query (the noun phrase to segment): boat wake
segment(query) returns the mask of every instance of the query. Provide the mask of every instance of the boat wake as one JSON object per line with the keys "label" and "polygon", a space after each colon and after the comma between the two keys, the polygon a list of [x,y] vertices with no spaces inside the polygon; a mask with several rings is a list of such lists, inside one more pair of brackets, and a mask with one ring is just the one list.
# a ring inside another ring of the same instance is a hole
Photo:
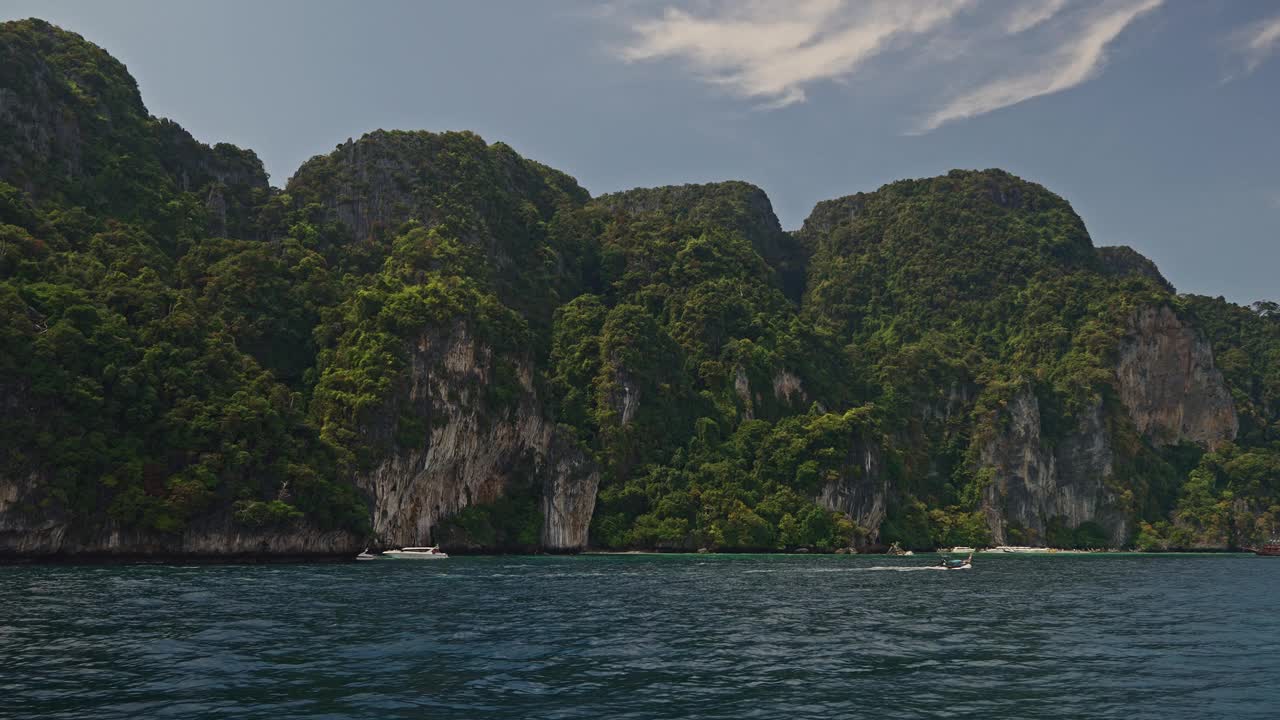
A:
{"label": "boat wake", "polygon": [[939,566],[874,566],[864,569],[870,571],[886,571],[903,572],[926,571],[940,571],[963,570],[971,569],[971,566],[966,566],[959,568],[947,568]]}

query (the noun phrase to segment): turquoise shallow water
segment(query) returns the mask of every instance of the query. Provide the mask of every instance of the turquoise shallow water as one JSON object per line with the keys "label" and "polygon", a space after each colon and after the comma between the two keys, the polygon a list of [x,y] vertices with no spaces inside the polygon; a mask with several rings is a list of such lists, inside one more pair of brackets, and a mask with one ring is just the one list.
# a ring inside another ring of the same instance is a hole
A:
{"label": "turquoise shallow water", "polygon": [[0,567],[0,717],[11,718],[899,718],[1276,718],[1280,713],[1280,560],[1237,556],[981,557],[972,572],[906,570],[932,561],[930,557],[770,556],[620,556],[455,558],[442,562],[386,561],[345,565]]}

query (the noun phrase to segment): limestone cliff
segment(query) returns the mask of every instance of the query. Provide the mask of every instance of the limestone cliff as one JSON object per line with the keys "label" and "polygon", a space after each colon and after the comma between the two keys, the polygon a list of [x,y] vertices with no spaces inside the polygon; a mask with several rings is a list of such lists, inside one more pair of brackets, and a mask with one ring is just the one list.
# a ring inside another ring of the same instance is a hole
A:
{"label": "limestone cliff", "polygon": [[990,472],[990,482],[982,492],[982,509],[996,545],[1009,543],[1009,527],[1016,527],[1024,534],[1018,541],[1039,545],[1045,544],[1049,523],[1056,520],[1070,529],[1090,521],[1103,527],[1113,545],[1124,544],[1129,530],[1128,518],[1116,507],[1116,500],[1107,482],[1111,478],[1113,461],[1111,442],[1100,401],[1081,413],[1076,424],[1055,447],[1043,435],[1041,411],[1037,397],[1030,388],[1023,388],[1007,405],[996,424],[1000,429],[978,449],[979,466]]}
{"label": "limestone cliff", "polygon": [[[6,23],[0,31],[0,177],[41,201],[63,197],[91,209],[123,210],[135,202],[156,203],[156,192],[196,192],[213,218],[215,234],[248,234],[253,207],[268,191],[267,176],[255,153],[226,144],[204,145],[172,121],[152,117],[145,107],[135,81],[121,62],[81,37],[37,19]],[[163,187],[140,188],[144,182],[162,180]]]}
{"label": "limestone cliff", "polygon": [[1120,343],[1117,373],[1119,394],[1138,430],[1154,444],[1162,446],[1187,441],[1212,449],[1235,438],[1238,431],[1238,421],[1230,392],[1214,363],[1212,348],[1200,332],[1183,322],[1169,306],[1143,308],[1135,312],[1128,322],[1128,334]]}
{"label": "limestone cliff", "polygon": [[[573,433],[559,433],[539,393],[536,360],[531,354],[498,353],[461,320],[444,329],[425,330],[409,344],[407,370],[379,409],[365,417],[361,443],[378,450],[376,465],[355,479],[372,505],[372,534],[386,546],[453,541],[465,549],[514,549],[500,541],[442,533],[442,524],[467,508],[490,505],[513,493],[537,496],[543,518],[540,548],[555,551],[575,551],[584,547],[599,478],[594,462],[572,441]],[[397,227],[408,221],[438,230],[482,251],[480,264],[472,269],[507,304],[535,326],[550,322],[553,285],[569,281],[557,271],[546,277],[528,271],[556,255],[546,236],[546,224],[559,208],[586,201],[588,195],[567,175],[522,158],[502,143],[490,145],[473,133],[376,132],[339,146],[333,153],[308,160],[288,183],[288,194],[297,209],[324,208],[318,221],[343,226],[356,244],[385,245]],[[535,545],[526,539],[518,549],[530,549]]]}
{"label": "limestone cliff", "polygon": [[739,180],[719,183],[678,185],[655,188],[641,188],[600,196],[594,203],[615,213],[662,215],[694,232],[717,228],[737,232],[749,241],[760,256],[776,274],[779,284],[793,300],[798,300],[803,292],[804,281],[805,251],[796,238],[782,230],[768,197],[761,188]]}
{"label": "limestone cliff", "polygon": [[577,551],[591,541],[608,548],[836,548],[861,539],[921,547],[1003,541],[1184,546],[1238,542],[1274,525],[1280,392],[1275,375],[1280,313],[1271,302],[1236,308],[1222,299],[1178,297],[1153,263],[1127,247],[1098,248],[1066,198],[1001,170],[958,170],[818,203],[799,231],[784,233],[763,190],[741,181],[628,190],[594,199],[570,177],[469,132],[374,131],[307,162],[277,191],[252,151],[201,142],[176,124],[150,115],[128,70],[100,47],[38,19],[0,23],[0,554],[153,554],[179,556],[351,553],[374,535],[384,544],[455,543],[462,549]]}
{"label": "limestone cliff", "polygon": [[237,523],[226,513],[202,517],[179,533],[163,533],[124,527],[110,520],[89,524],[76,520],[49,501],[49,478],[32,474],[21,478],[0,476],[0,561],[13,558],[34,559],[124,559],[142,557],[193,560],[221,560],[272,558],[322,558],[347,559],[362,548],[362,538],[346,531],[323,531],[301,521],[270,528],[251,528]]}
{"label": "limestone cliff", "polygon": [[878,539],[880,526],[884,519],[891,490],[883,465],[883,453],[880,444],[866,438],[861,438],[851,444],[841,471],[837,477],[824,483],[817,499],[818,504],[828,510],[845,514],[860,527],[869,531],[865,541],[875,543]]}
{"label": "limestone cliff", "polygon": [[1136,276],[1143,277],[1153,281],[1161,288],[1171,293],[1175,292],[1175,288],[1162,274],[1154,262],[1127,246],[1106,246],[1095,248],[1101,264],[1101,268],[1105,274],[1115,277]]}
{"label": "limestone cliff", "polygon": [[[511,407],[495,407],[488,396],[498,361],[491,348],[460,323],[448,330],[425,333],[412,348],[406,387],[389,398],[386,408],[373,414],[374,424],[367,428],[372,444],[394,447],[376,467],[356,479],[371,500],[373,533],[384,545],[418,545],[437,541],[435,533],[441,522],[470,506],[495,502],[517,484],[537,484],[542,497],[543,524],[542,545],[552,551],[572,551],[584,548],[599,475],[592,462],[569,439],[557,434],[553,423],[546,417],[533,386],[533,368],[527,360],[514,361],[520,393]],[[420,440],[409,446],[398,439],[400,418],[406,414],[426,430]]]}
{"label": "limestone cliff", "polygon": [[600,479],[600,470],[594,461],[585,454],[573,440],[573,428],[558,426],[553,432],[543,469],[541,510],[543,514],[541,541],[543,549],[552,552],[571,552],[587,548],[588,534]]}
{"label": "limestone cliff", "polygon": [[[349,228],[356,241],[364,241],[411,219],[429,227],[447,221],[467,240],[487,247],[494,258],[509,261],[517,243],[525,233],[525,208],[508,206],[511,196],[525,199],[536,213],[548,218],[562,202],[585,202],[589,196],[570,176],[524,159],[502,143],[490,145],[474,133],[434,133],[379,130],[338,146],[332,154],[312,158],[291,177],[287,189],[301,202],[316,202],[328,208],[337,220]],[[478,196],[486,201],[482,206],[473,202]]]}
{"label": "limestone cliff", "polygon": [[[1076,418],[1076,425],[1054,444],[1042,436],[1040,405],[1034,393],[1028,388],[1018,393],[1007,407],[998,432],[978,449],[978,464],[993,474],[983,494],[983,509],[996,542],[1005,542],[1008,526],[1026,529],[1033,542],[1043,542],[1048,522],[1058,518],[1067,528],[1094,521],[1103,527],[1114,545],[1123,544],[1132,528],[1112,488],[1114,428],[1108,428],[1106,408],[1100,400]],[[1235,438],[1238,422],[1231,396],[1220,372],[1215,368],[1212,349],[1199,331],[1185,323],[1167,306],[1141,308],[1129,319],[1128,332],[1117,348],[1116,387],[1125,414],[1140,434],[1156,447],[1187,441],[1211,449]]]}

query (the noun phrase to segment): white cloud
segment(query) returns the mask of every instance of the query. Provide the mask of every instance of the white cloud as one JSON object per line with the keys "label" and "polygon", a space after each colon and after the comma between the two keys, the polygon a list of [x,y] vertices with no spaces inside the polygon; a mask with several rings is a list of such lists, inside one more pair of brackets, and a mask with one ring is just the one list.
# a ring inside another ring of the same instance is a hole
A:
{"label": "white cloud", "polygon": [[716,5],[712,12],[701,17],[671,7],[658,19],[635,23],[636,42],[623,50],[622,57],[632,61],[671,58],[684,60],[708,80],[742,97],[763,101],[769,107],[780,107],[805,100],[805,87],[813,82],[847,77],[857,72],[865,62],[889,48],[897,40],[934,31],[968,6],[970,0],[880,0],[848,3],[843,0],[806,0],[788,3],[765,1]]}
{"label": "white cloud", "polygon": [[926,132],[951,121],[974,117],[1034,98],[1062,91],[1079,85],[1097,74],[1105,64],[1107,46],[1136,19],[1160,6],[1164,0],[1141,0],[1123,5],[1105,5],[1086,19],[1080,29],[1027,72],[993,80],[948,102],[945,106],[929,115],[920,126],[919,132]]}
{"label": "white cloud", "polygon": [[1018,6],[1006,21],[1005,28],[1008,33],[1013,34],[1024,32],[1042,24],[1054,17],[1067,5],[1067,0],[1043,0],[1039,2],[1031,2]]}
{"label": "white cloud", "polygon": [[1001,5],[965,0],[694,0],[695,6],[668,7],[655,17],[644,8],[618,13],[614,21],[626,24],[632,39],[615,53],[630,62],[665,60],[683,64],[704,81],[767,109],[805,101],[807,91],[819,82],[847,81],[872,68],[864,77],[883,79],[926,109],[914,132],[927,132],[949,122],[974,117],[1033,98],[1072,88],[1097,75],[1106,64],[1108,47],[1133,21],[1159,7],[1164,0],[1011,0]]}
{"label": "white cloud", "polygon": [[1280,48],[1280,15],[1253,25],[1239,34],[1238,50],[1245,56],[1245,72],[1249,73],[1256,69]]}

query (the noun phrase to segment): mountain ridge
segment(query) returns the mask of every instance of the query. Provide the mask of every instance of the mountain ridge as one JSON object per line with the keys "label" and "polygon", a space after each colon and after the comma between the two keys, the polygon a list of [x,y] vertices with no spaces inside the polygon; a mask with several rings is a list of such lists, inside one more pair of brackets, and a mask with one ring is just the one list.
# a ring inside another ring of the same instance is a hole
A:
{"label": "mountain ridge", "polygon": [[635,189],[593,198],[569,176],[467,132],[373,131],[306,161],[282,188],[271,188],[253,151],[200,143],[174,123],[150,117],[127,70],[98,47],[40,20],[0,24],[0,136],[13,140],[0,155],[0,396],[6,470],[0,473],[0,557],[342,555],[365,545],[441,543],[455,551],[575,551],[583,549],[877,549],[891,542],[918,548],[995,543],[1228,549],[1277,531],[1280,498],[1280,313],[1176,293],[1152,262],[1128,248],[1095,247],[1082,220],[1059,195],[1000,170],[958,171],[819,202],[799,230],[783,231],[763,190],[743,181]]}

